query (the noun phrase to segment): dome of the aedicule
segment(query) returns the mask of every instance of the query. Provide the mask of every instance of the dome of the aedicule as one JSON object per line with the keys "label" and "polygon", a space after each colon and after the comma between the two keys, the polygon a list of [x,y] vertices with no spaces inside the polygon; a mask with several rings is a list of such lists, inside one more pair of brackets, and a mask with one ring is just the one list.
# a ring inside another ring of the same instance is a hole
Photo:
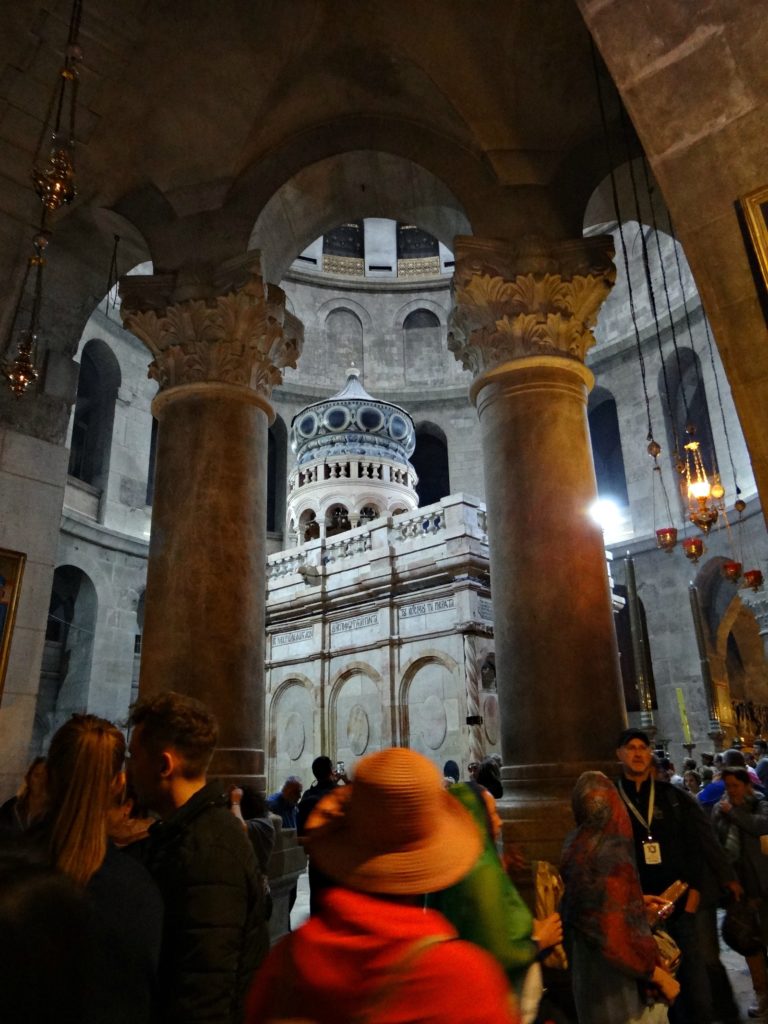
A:
{"label": "dome of the aedicule", "polygon": [[406,464],[415,447],[415,433],[413,421],[406,411],[397,405],[376,399],[365,390],[359,378],[359,370],[353,367],[348,370],[347,380],[343,389],[328,399],[308,405],[294,417],[291,426],[291,447],[296,456],[298,465],[302,465],[318,457],[336,457],[344,455],[384,456]]}

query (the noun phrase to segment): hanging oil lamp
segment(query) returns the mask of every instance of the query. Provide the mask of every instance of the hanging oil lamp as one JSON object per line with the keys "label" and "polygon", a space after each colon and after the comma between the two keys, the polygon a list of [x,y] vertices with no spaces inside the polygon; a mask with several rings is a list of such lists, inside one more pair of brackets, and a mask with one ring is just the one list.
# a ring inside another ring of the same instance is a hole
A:
{"label": "hanging oil lamp", "polygon": [[[724,491],[718,477],[716,485],[710,482],[704,468],[699,441],[691,440],[684,447],[687,454],[685,469],[689,510],[689,518],[704,534],[708,534],[712,526],[716,523],[719,516],[719,510],[716,502],[722,499]],[[717,492],[719,499],[713,493],[713,486]]]}
{"label": "hanging oil lamp", "polygon": [[79,29],[79,15],[81,4],[76,1],[74,5],[68,44],[65,53],[65,58],[43,127],[33,161],[32,180],[35,189],[46,211],[54,212],[64,205],[71,203],[77,194],[74,161],[76,103],[79,78],[77,65],[82,59],[82,52],[76,40]]}
{"label": "hanging oil lamp", "polygon": [[724,577],[732,582],[736,583],[740,579],[742,572],[742,563],[735,561],[729,560],[722,563],[721,570]]}
{"label": "hanging oil lamp", "polygon": [[[43,253],[48,243],[48,237],[41,231],[33,240],[35,253],[29,259],[16,306],[11,321],[8,338],[8,356],[2,366],[2,373],[15,397],[20,398],[39,377],[39,372],[36,364],[37,354],[37,337],[40,307],[42,295],[43,270],[46,261]],[[14,337],[16,322],[19,316],[29,275],[34,267],[35,279],[32,306],[27,326],[19,332],[18,339],[14,346]]]}
{"label": "hanging oil lamp", "polygon": [[[665,502],[667,514],[671,520],[670,510],[662,475],[661,468],[658,463],[658,457],[662,449],[658,442],[649,433],[649,442],[647,446],[647,451],[654,461],[652,484],[652,497],[653,503],[654,525],[656,521],[656,487],[658,482]],[[668,553],[674,549],[677,543],[678,529],[672,526],[664,526],[655,530],[658,548]]]}
{"label": "hanging oil lamp", "polygon": [[677,528],[671,527],[665,527],[656,530],[657,545],[659,549],[663,550],[669,553],[674,549],[677,543],[678,532]]}
{"label": "hanging oil lamp", "polygon": [[689,560],[695,564],[703,554],[704,548],[703,540],[699,537],[686,537],[681,541],[684,554]]}
{"label": "hanging oil lamp", "polygon": [[756,592],[758,590],[762,587],[764,581],[763,572],[759,569],[751,569],[745,571],[743,575],[745,587]]}

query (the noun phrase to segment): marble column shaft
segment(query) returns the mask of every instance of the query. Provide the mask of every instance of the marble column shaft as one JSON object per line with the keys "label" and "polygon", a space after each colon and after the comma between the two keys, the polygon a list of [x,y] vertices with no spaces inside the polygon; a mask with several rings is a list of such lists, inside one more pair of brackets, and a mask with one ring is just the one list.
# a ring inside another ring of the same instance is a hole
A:
{"label": "marble column shaft", "polygon": [[269,400],[272,386],[281,380],[280,368],[295,364],[301,345],[301,326],[284,312],[284,293],[263,283],[253,256],[210,273],[191,272],[122,280],[124,323],[150,348],[154,356],[149,372],[161,385],[152,407],[159,424],[140,680],[141,697],[172,688],[202,700],[218,715],[220,743],[210,769],[212,775],[264,784],[264,686],[267,430],[274,416]]}
{"label": "marble column shaft", "polygon": [[505,796],[519,805],[529,805],[521,838],[542,854],[557,859],[561,839],[570,823],[569,795],[577,775],[586,769],[612,770],[615,737],[626,722],[602,533],[588,512],[597,495],[587,419],[587,398],[594,379],[582,360],[593,339],[590,328],[614,278],[609,238],[551,244],[533,239],[519,244],[460,237],[456,242],[455,303],[449,345],[475,377],[470,391],[478,411],[483,443]]}

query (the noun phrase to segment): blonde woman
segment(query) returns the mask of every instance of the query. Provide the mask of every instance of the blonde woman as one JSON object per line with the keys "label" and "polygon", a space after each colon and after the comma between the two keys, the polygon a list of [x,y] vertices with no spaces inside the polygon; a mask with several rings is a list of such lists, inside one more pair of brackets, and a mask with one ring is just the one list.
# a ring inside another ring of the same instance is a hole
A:
{"label": "blonde woman", "polygon": [[108,839],[108,821],[111,811],[121,802],[125,785],[124,763],[126,746],[124,736],[112,723],[93,715],[77,714],[64,724],[52,738],[47,763],[48,813],[36,831],[39,842],[46,847],[51,865],[83,890],[89,912],[89,943],[85,951],[88,1002],[86,1020],[89,1024],[148,1024],[152,1019],[152,998],[162,930],[162,903],[158,890],[146,870],[128,855],[119,851]]}

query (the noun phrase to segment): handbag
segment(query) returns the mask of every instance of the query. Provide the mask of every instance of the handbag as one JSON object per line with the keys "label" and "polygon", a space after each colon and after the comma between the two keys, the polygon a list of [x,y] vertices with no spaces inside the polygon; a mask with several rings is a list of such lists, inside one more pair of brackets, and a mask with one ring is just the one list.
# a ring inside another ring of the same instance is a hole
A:
{"label": "handbag", "polygon": [[679,968],[682,956],[680,948],[672,937],[665,930],[658,928],[652,932],[656,945],[658,962],[661,967],[670,974],[674,976]]}
{"label": "handbag", "polygon": [[751,956],[762,951],[764,947],[760,918],[756,907],[744,899],[738,900],[732,899],[726,907],[725,913],[721,927],[721,934],[724,942],[733,950],[743,956]]}

